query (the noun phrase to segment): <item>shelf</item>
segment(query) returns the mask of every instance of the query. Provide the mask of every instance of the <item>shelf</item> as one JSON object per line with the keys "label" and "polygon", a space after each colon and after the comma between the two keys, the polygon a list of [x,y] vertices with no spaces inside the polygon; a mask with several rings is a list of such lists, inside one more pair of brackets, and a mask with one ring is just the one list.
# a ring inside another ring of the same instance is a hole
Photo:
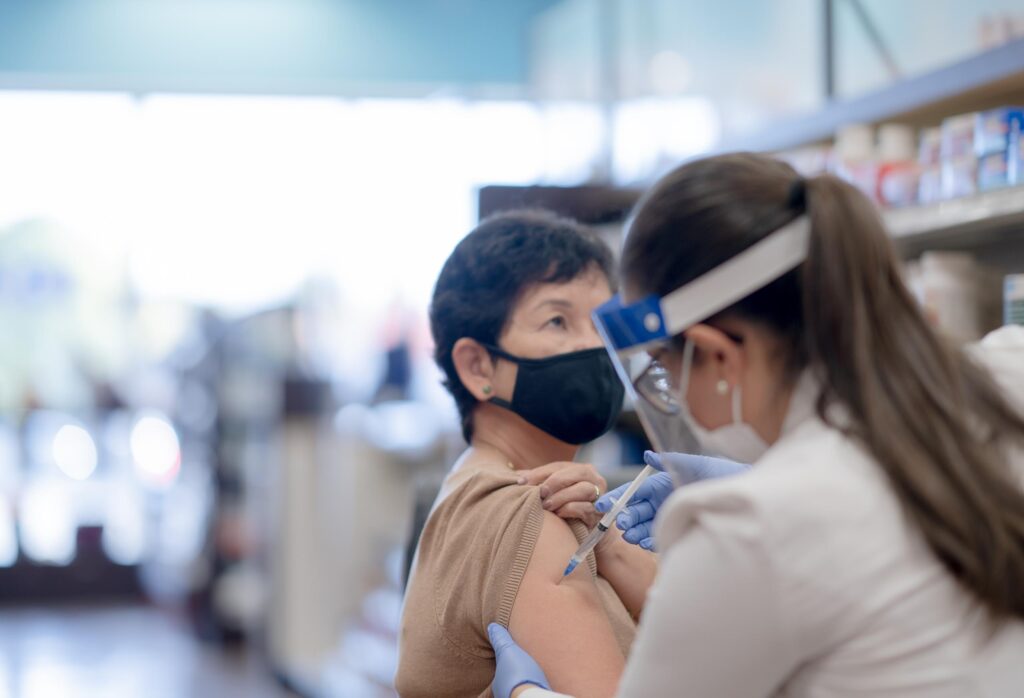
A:
{"label": "shelf", "polygon": [[750,135],[727,140],[722,150],[777,151],[830,140],[841,126],[853,123],[875,124],[893,121],[920,127],[938,125],[943,118],[961,113],[1024,102],[1024,38],[939,70],[901,81],[879,91],[857,98],[832,103],[813,113],[782,120]]}
{"label": "shelf", "polygon": [[1015,239],[1024,240],[1024,187],[1013,187],[928,205],[889,210],[883,214],[889,232],[903,249],[912,252],[927,248],[968,248]]}
{"label": "shelf", "polygon": [[593,225],[620,222],[624,219],[640,197],[641,191],[633,189],[594,185],[568,187],[554,186],[523,186],[489,185],[481,188],[478,193],[478,217],[482,219],[496,212],[521,208],[539,208],[572,218],[582,223]]}

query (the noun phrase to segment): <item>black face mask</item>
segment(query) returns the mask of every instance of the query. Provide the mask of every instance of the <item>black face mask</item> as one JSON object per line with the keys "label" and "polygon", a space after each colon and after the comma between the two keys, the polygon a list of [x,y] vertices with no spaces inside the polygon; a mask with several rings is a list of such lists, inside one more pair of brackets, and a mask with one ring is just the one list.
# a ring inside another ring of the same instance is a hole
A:
{"label": "black face mask", "polygon": [[517,364],[518,371],[511,401],[493,397],[490,402],[513,412],[534,426],[565,443],[579,445],[593,440],[605,433],[611,428],[621,412],[624,394],[624,388],[605,349],[599,348],[557,355],[541,359],[530,359],[514,356],[496,347],[484,345],[492,354]]}

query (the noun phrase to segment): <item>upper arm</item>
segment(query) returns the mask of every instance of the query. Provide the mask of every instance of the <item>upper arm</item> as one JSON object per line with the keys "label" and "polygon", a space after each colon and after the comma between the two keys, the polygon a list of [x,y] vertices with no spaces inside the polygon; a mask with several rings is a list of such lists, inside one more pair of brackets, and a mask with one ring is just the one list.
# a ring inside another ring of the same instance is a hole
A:
{"label": "upper arm", "polygon": [[567,524],[553,514],[545,511],[540,534],[521,584],[512,610],[509,628],[516,640],[543,668],[554,690],[589,698],[614,695],[625,661],[616,640],[593,578],[585,564],[559,583],[565,566],[578,544]]}
{"label": "upper arm", "polygon": [[658,578],[651,589],[629,663],[620,687],[621,695],[738,696],[760,696],[773,694],[799,663],[790,630],[797,619],[786,617],[781,608],[779,590],[758,537],[698,525],[686,532],[661,555]]}

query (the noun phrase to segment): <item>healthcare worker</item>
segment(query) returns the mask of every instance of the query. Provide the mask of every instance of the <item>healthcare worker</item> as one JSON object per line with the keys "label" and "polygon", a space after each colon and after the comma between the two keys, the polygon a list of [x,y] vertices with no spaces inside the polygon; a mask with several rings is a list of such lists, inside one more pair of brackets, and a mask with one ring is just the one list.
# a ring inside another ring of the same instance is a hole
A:
{"label": "healthcare worker", "polygon": [[[766,157],[737,153],[692,162],[667,175],[642,200],[629,226],[622,259],[623,298],[597,310],[594,317],[657,451],[672,451],[673,420],[684,420],[705,449],[753,466],[742,474],[671,488],[664,474],[652,476],[619,520],[628,541],[650,545],[650,520],[657,513],[653,544],[661,555],[659,574],[649,590],[636,641],[615,695],[707,698],[757,696],[1024,697],[1024,328],[1005,328],[969,350],[950,346],[930,327],[903,282],[898,257],[871,203],[853,187],[829,175],[803,180],[787,165]],[[541,665],[499,625],[489,628],[497,659],[494,695],[550,695]],[[682,476],[693,475],[692,460],[665,453],[657,462]],[[716,464],[715,474],[741,467]]]}

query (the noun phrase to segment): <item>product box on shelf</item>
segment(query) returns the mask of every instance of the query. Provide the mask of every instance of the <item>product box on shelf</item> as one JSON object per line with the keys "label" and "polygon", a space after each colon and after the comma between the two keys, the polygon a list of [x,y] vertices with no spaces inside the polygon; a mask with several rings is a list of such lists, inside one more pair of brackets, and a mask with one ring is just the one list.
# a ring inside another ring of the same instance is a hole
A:
{"label": "product box on shelf", "polygon": [[832,147],[828,145],[815,145],[779,152],[774,156],[789,164],[800,174],[805,177],[813,177],[827,172],[833,159]]}
{"label": "product box on shelf", "polygon": [[907,125],[895,123],[887,123],[880,126],[878,132],[877,154],[878,164],[875,198],[882,205],[888,207],[897,207],[911,205],[917,203],[921,168],[915,156],[915,133],[913,128]]}
{"label": "product box on shelf", "polygon": [[919,137],[918,160],[920,168],[918,192],[918,202],[922,204],[933,203],[942,200],[942,161],[941,154],[942,132],[941,128],[935,127],[922,130]]}
{"label": "product box on shelf", "polygon": [[1004,324],[1011,324],[1024,325],[1024,274],[1006,275],[1004,282]]}
{"label": "product box on shelf", "polygon": [[1013,145],[1002,151],[988,154],[980,157],[978,161],[978,191],[988,191],[1009,186],[1014,186],[1022,183],[1019,145]]}
{"label": "product box on shelf", "polygon": [[1024,183],[1021,170],[1021,133],[1024,122],[1024,109],[1016,107],[1005,107],[978,113],[975,120],[975,153],[978,158],[977,186],[980,192]]}
{"label": "product box on shelf", "polygon": [[907,285],[918,300],[926,316],[933,325],[949,337],[959,342],[970,342],[979,340],[989,331],[1000,324],[1000,299],[1003,276],[964,252],[929,251],[906,265]]}
{"label": "product box on shelf", "polygon": [[944,119],[941,128],[941,192],[943,198],[952,198],[974,194],[977,190],[977,168],[978,162],[975,146],[975,131],[976,113],[970,113]]}
{"label": "product box on shelf", "polygon": [[838,130],[832,153],[831,171],[837,176],[854,185],[877,202],[878,178],[878,162],[873,128],[866,124],[847,124]]}
{"label": "product box on shelf", "polygon": [[977,113],[975,117],[975,127],[974,146],[975,154],[980,157],[999,152],[1005,152],[1017,142],[1024,125],[1024,107],[1003,107]]}

